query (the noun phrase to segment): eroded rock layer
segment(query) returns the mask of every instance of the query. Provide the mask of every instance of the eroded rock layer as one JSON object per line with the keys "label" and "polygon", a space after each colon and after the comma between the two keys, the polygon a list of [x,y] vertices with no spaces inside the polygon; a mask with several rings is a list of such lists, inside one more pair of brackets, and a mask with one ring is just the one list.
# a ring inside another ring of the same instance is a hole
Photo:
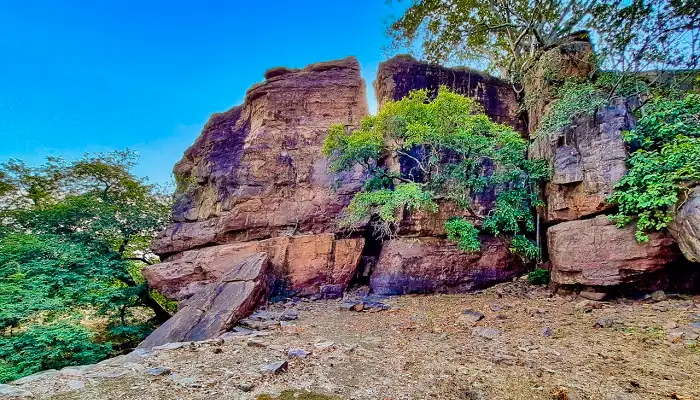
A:
{"label": "eroded rock layer", "polygon": [[622,137],[623,131],[632,129],[634,125],[634,118],[626,102],[622,102],[616,105],[601,108],[593,115],[576,118],[570,125],[549,135],[541,135],[535,138],[529,148],[529,158],[534,159],[540,158],[547,160],[552,168],[553,174],[545,189],[546,208],[542,214],[546,223],[574,220],[601,212],[612,207],[606,200],[612,193],[616,182],[627,172],[626,161],[628,151]]}
{"label": "eroded rock layer", "polygon": [[679,207],[676,212],[674,221],[669,224],[668,228],[671,235],[677,242],[686,259],[696,263],[700,263],[700,186],[697,186],[687,193],[687,197],[681,196]]}
{"label": "eroded rock layer", "polygon": [[553,283],[561,285],[576,285],[609,287],[630,284],[640,281],[644,276],[661,270],[681,257],[678,247],[668,235],[660,232],[650,233],[648,243],[640,243],[635,239],[634,226],[618,228],[606,216],[602,215],[591,219],[564,222],[549,228],[547,234],[549,252],[552,269],[551,279]]}
{"label": "eroded rock layer", "polygon": [[370,287],[373,293],[388,295],[415,293],[462,293],[477,289],[510,279],[523,273],[524,267],[520,259],[509,251],[507,247],[500,240],[489,237],[482,237],[481,251],[477,253],[469,253],[460,251],[455,244],[443,238],[433,237],[401,237],[384,242],[376,265],[370,278]]}
{"label": "eroded rock layer", "polygon": [[167,255],[202,246],[288,235],[333,232],[337,216],[361,184],[360,174],[328,175],[326,161],[321,152],[321,146],[331,124],[340,123],[355,127],[368,112],[364,84],[360,76],[360,66],[355,58],[314,64],[299,70],[276,68],[267,72],[265,82],[254,86],[248,92],[243,105],[213,116],[204,128],[202,133],[174,169],[178,185],[172,225],[155,240],[153,248],[157,254]]}

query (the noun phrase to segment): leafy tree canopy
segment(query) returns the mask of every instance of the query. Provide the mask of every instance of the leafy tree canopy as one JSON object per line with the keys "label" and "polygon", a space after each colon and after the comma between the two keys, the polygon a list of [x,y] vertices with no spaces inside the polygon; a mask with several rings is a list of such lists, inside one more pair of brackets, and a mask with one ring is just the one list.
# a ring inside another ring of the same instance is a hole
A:
{"label": "leafy tree canopy", "polygon": [[[169,316],[149,294],[140,272],[140,266],[158,259],[147,250],[152,237],[166,225],[171,200],[159,188],[133,175],[131,169],[136,163],[136,154],[128,150],[105,154],[89,155],[72,162],[50,157],[44,166],[32,167],[14,159],[0,165],[0,278],[3,290],[0,294],[0,381],[10,380],[43,369],[96,361],[110,353],[115,345],[128,347],[138,341],[151,329],[146,310],[150,307],[158,320]],[[88,320],[101,329],[86,328]]]}
{"label": "leafy tree canopy", "polygon": [[419,45],[425,58],[434,62],[457,61],[487,68],[518,84],[544,50],[563,43],[572,35],[584,29],[591,32],[604,69],[633,72],[652,69],[693,68],[697,65],[700,34],[700,5],[697,0],[484,0],[415,0],[405,13],[390,25],[389,31],[397,47]]}
{"label": "leafy tree canopy", "polygon": [[676,204],[690,191],[689,187],[700,182],[700,94],[688,94],[683,99],[656,98],[644,107],[643,114],[634,130],[625,134],[625,139],[634,151],[628,160],[629,171],[616,185],[609,201],[619,206],[619,212],[611,217],[620,228],[635,220],[637,229],[636,235],[639,241],[648,241],[646,232],[664,229],[673,220]]}
{"label": "leafy tree canopy", "polygon": [[[333,125],[322,149],[331,161],[331,170],[346,171],[361,165],[368,175],[364,190],[356,194],[346,210],[344,226],[353,227],[371,221],[380,236],[390,236],[395,233],[398,217],[402,210],[432,212],[437,210],[442,200],[457,204],[463,213],[451,219],[445,226],[449,238],[453,240],[465,251],[477,251],[479,247],[478,233],[483,230],[495,235],[516,235],[516,239],[511,241],[512,250],[531,258],[536,256],[536,248],[522,234],[535,229],[530,208],[537,202],[531,188],[534,183],[546,178],[548,174],[544,161],[530,161],[525,157],[527,144],[512,128],[490,121],[475,101],[442,87],[432,102],[425,90],[414,91],[402,100],[386,104],[375,116],[365,117],[360,128],[349,132],[344,125]],[[492,210],[486,217],[479,214],[476,201],[477,196],[488,191],[496,198]],[[401,171],[386,166],[398,160],[402,163]]]}

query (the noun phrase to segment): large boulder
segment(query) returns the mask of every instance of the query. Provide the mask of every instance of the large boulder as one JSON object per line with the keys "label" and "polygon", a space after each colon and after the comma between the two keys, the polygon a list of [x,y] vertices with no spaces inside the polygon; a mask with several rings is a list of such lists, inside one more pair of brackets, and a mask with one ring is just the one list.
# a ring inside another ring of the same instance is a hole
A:
{"label": "large boulder", "polygon": [[436,93],[439,86],[444,85],[466,96],[474,98],[484,106],[485,113],[495,122],[504,123],[521,132],[525,132],[525,124],[519,113],[519,105],[514,91],[511,85],[507,82],[479,71],[468,68],[450,68],[418,61],[409,55],[399,55],[380,63],[374,86],[377,99],[380,107],[387,102],[399,100],[409,94],[410,90],[427,89],[432,93]]}
{"label": "large boulder", "polygon": [[326,158],[321,153],[322,144],[330,125],[338,122],[355,127],[368,112],[364,83],[361,77],[359,64],[354,57],[341,60],[314,64],[301,69],[274,68],[266,73],[266,81],[249,88],[243,104],[226,112],[213,115],[194,144],[186,151],[183,158],[174,168],[177,185],[172,224],[153,242],[153,251],[164,256],[198,247],[288,235],[328,233],[336,230],[336,217],[362,183],[361,171],[336,175],[328,174]]}
{"label": "large boulder", "polygon": [[270,276],[268,258],[267,253],[254,253],[235,263],[231,258],[226,264],[227,268],[225,272],[216,282],[206,285],[198,293],[187,300],[180,303],[178,312],[147,337],[138,347],[143,348],[148,348],[174,342],[198,341],[215,338],[232,328],[235,323],[251,314],[267,294]]}
{"label": "large boulder", "polygon": [[461,293],[487,286],[510,279],[522,273],[524,268],[520,259],[509,251],[506,245],[496,238],[482,237],[482,250],[477,253],[462,252],[452,243],[445,239],[436,237],[399,237],[384,242],[377,262],[370,277],[370,287],[373,293],[385,295],[392,295],[414,293]]}
{"label": "large boulder", "polygon": [[234,243],[190,250],[180,253],[169,261],[149,266],[144,269],[144,275],[151,286],[170,298],[180,300],[189,298],[200,292],[209,284],[217,281],[227,272],[231,265],[257,253],[267,253],[271,271],[277,279],[284,278],[285,289],[293,294],[302,296],[316,294],[338,295],[347,287],[359,263],[364,245],[364,238],[335,239],[333,234],[285,236],[256,241]]}
{"label": "large boulder", "polygon": [[618,228],[605,216],[599,216],[591,219],[564,222],[549,228],[547,232],[548,247],[552,269],[550,278],[555,285],[576,285],[604,287],[632,284],[642,281],[650,274],[660,271],[678,260],[681,256],[679,249],[672,239],[666,234],[659,232],[649,234],[649,241],[645,243],[636,242],[633,226]]}
{"label": "large boulder", "polygon": [[541,135],[533,139],[529,149],[529,158],[534,159],[540,158],[547,160],[554,173],[545,188],[545,197],[546,205],[543,214],[545,222],[556,222],[572,220],[599,213],[612,207],[605,199],[613,192],[614,184],[627,172],[626,161],[628,152],[622,136],[623,131],[634,128],[635,120],[626,101],[617,104],[601,108],[592,115],[575,118],[571,124],[550,135]]}
{"label": "large boulder", "polygon": [[688,193],[687,198],[682,198],[679,207],[676,212],[674,220],[668,226],[669,232],[676,241],[685,257],[690,261],[700,263],[700,186],[697,186]]}

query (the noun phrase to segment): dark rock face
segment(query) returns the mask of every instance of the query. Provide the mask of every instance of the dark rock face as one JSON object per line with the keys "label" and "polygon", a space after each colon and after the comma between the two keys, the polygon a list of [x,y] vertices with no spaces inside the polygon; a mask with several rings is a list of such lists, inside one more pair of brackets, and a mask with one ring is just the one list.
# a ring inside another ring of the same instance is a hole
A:
{"label": "dark rock face", "polygon": [[267,253],[255,253],[240,261],[224,263],[229,267],[218,281],[206,285],[196,294],[189,299],[180,303],[179,311],[144,340],[138,347],[143,348],[148,348],[174,342],[198,341],[215,338],[232,328],[236,322],[251,314],[257,305],[268,293],[269,281],[271,277]]}
{"label": "dark rock face", "polygon": [[613,192],[614,184],[627,172],[626,161],[628,151],[622,137],[622,132],[634,128],[635,120],[626,102],[599,109],[594,115],[580,117],[574,120],[571,125],[550,135],[541,135],[535,138],[529,148],[530,159],[542,158],[548,161],[553,171],[553,176],[545,188],[546,208],[542,214],[546,222],[568,221],[599,213],[611,207],[605,200]]}
{"label": "dark rock face", "polygon": [[686,259],[696,263],[700,263],[700,186],[696,186],[695,188],[689,191],[686,198],[681,198],[680,207],[676,212],[675,218],[673,222],[669,224],[668,229],[671,235],[677,242]]}
{"label": "dark rock face", "polygon": [[634,227],[630,226],[620,229],[604,215],[590,219],[564,222],[549,228],[547,234],[549,251],[552,268],[551,279],[553,283],[560,285],[577,285],[607,287],[637,283],[644,280],[646,276],[661,270],[680,259],[681,255],[677,246],[669,236],[663,233],[650,233],[649,243],[637,243],[634,234]]}
{"label": "dark rock face", "polygon": [[384,295],[390,295],[414,293],[460,293],[484,287],[513,278],[524,272],[524,266],[518,257],[509,252],[508,248],[498,239],[482,237],[482,251],[474,254],[460,251],[454,244],[442,238],[434,237],[401,238],[384,241],[378,261],[370,278],[370,287],[373,293]]}
{"label": "dark rock face", "polygon": [[380,64],[374,85],[375,91],[380,107],[387,102],[399,100],[407,95],[411,90],[422,89],[427,89],[434,94],[440,86],[444,85],[466,96],[477,99],[484,107],[486,114],[496,122],[506,124],[521,132],[525,132],[524,123],[519,114],[516,96],[510,84],[497,78],[492,77],[482,72],[466,68],[449,68],[420,62],[408,55],[399,55]]}

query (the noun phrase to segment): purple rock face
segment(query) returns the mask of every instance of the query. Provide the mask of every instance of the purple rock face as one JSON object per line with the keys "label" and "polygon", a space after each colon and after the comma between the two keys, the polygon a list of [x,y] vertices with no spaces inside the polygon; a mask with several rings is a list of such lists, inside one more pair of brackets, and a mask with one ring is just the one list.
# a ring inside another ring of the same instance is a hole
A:
{"label": "purple rock face", "polygon": [[377,77],[374,83],[375,92],[380,106],[389,101],[399,100],[407,95],[411,90],[422,89],[428,89],[432,93],[436,93],[439,86],[444,85],[463,95],[474,98],[482,104],[487,115],[496,122],[506,124],[523,133],[527,132],[525,124],[518,111],[519,107],[515,93],[511,85],[504,81],[479,71],[466,68],[451,68],[420,62],[408,55],[399,55],[380,64]]}

